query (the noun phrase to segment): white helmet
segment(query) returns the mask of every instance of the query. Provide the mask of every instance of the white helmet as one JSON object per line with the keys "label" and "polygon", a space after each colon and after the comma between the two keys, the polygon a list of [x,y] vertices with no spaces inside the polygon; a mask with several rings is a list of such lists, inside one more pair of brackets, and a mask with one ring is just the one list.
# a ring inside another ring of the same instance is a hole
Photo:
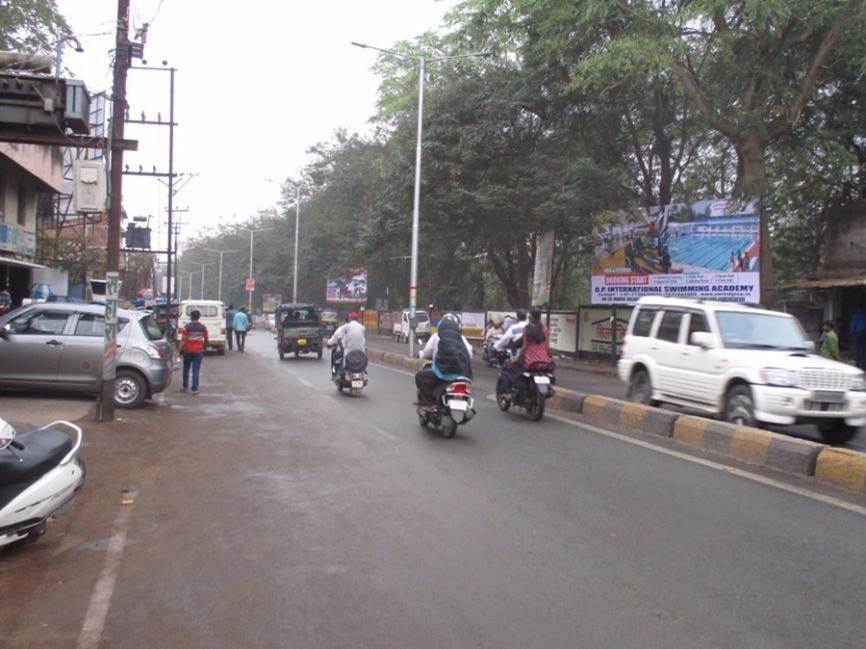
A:
{"label": "white helmet", "polygon": [[441,323],[446,322],[451,322],[457,326],[458,330],[462,328],[462,324],[460,318],[456,314],[452,312],[448,312],[441,317],[439,322],[441,327]]}

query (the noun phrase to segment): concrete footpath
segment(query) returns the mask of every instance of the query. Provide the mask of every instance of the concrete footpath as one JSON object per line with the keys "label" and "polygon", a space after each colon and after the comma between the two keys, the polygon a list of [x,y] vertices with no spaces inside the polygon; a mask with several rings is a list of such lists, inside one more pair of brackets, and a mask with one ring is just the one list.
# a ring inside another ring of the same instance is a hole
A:
{"label": "concrete footpath", "polygon": [[[752,427],[738,426],[710,419],[647,406],[604,396],[578,393],[557,387],[557,394],[548,400],[548,407],[598,424],[671,438],[685,448],[699,449],[731,457],[746,463],[814,479],[821,482],[859,494],[866,494],[866,453],[832,446]],[[371,360],[409,369],[416,369],[419,363],[417,359],[369,348],[368,353]]]}
{"label": "concrete footpath", "polygon": [[78,395],[46,397],[36,393],[6,393],[0,397],[0,416],[21,432],[26,432],[27,429],[43,426],[57,420],[76,421],[91,418],[95,404],[94,398]]}

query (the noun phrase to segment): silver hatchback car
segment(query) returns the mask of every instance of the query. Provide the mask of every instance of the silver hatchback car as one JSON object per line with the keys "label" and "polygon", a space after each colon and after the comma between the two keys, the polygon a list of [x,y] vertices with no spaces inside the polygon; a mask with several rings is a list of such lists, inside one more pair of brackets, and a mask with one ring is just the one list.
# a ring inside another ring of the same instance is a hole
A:
{"label": "silver hatchback car", "polygon": [[[50,389],[98,394],[100,387],[104,329],[104,306],[99,304],[57,303],[42,303],[22,307],[0,316],[0,389]],[[172,354],[168,343],[148,312],[118,309],[116,405],[126,408],[138,407],[147,399],[167,388],[172,376]]]}

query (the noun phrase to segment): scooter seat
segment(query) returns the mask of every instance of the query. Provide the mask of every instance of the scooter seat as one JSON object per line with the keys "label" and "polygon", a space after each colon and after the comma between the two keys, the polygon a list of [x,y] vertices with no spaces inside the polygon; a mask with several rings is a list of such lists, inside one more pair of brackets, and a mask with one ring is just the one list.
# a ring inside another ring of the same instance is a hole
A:
{"label": "scooter seat", "polygon": [[62,459],[72,449],[72,441],[68,435],[53,429],[47,428],[18,435],[14,441],[25,447],[22,451],[16,448],[0,450],[0,487],[30,482],[38,478],[59,464]]}

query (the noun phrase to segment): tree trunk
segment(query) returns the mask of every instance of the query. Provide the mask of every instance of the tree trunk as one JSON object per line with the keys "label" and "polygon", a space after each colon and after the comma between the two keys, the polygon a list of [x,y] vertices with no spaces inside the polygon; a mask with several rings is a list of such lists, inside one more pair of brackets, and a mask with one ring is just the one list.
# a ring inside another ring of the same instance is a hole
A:
{"label": "tree trunk", "polygon": [[753,130],[735,144],[738,160],[738,175],[734,192],[746,199],[755,198],[758,203],[760,226],[760,258],[759,262],[761,303],[771,309],[775,304],[776,300],[772,254],[769,226],[769,218],[765,211],[766,163],[765,156],[766,140]]}

